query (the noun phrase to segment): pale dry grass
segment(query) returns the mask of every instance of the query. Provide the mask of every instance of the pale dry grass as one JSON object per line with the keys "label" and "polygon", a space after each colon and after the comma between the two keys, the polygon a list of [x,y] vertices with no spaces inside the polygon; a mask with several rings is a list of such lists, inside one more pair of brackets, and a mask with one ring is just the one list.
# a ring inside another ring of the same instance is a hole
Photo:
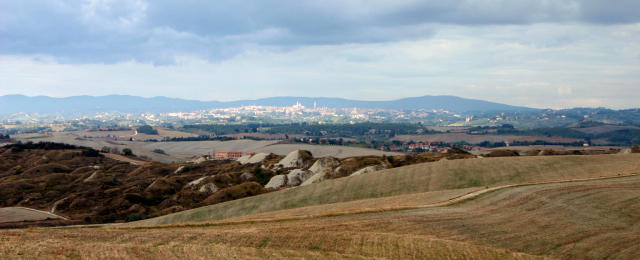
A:
{"label": "pale dry grass", "polygon": [[159,136],[164,137],[174,138],[175,137],[198,137],[198,135],[196,134],[185,132],[167,129],[165,128],[157,128]]}
{"label": "pale dry grass", "polygon": [[1,230],[0,234],[4,239],[0,243],[0,254],[9,259],[189,259],[533,259],[540,258],[525,254],[462,242],[438,239],[432,236],[391,234],[383,230],[379,232],[370,232],[338,231],[328,222],[322,221],[323,227],[309,229],[296,223],[280,223],[273,225],[247,225],[200,228],[129,230],[93,229],[51,230],[39,229],[15,230]]}
{"label": "pale dry grass", "polygon": [[640,225],[640,176],[634,176],[599,180],[520,186],[497,190],[452,206],[363,214],[355,214],[295,220],[178,227],[159,227],[136,229],[46,229],[0,230],[0,254],[9,259],[17,258],[125,259],[129,258],[152,259],[262,259],[266,258],[331,259],[529,259],[541,257],[579,259],[638,259],[640,255]]}
{"label": "pale dry grass", "polygon": [[316,158],[332,156],[330,157],[343,158],[365,156],[381,156],[385,155],[389,156],[400,155],[403,153],[391,152],[387,152],[374,149],[344,146],[328,145],[293,144],[275,144],[260,148],[255,150],[255,152],[272,153],[282,155],[286,155],[291,152],[297,150],[305,150],[310,151]]}
{"label": "pale dry grass", "polygon": [[210,221],[262,213],[266,212],[326,204],[444,190],[505,185],[511,184],[605,177],[613,177],[637,172],[640,168],[640,155],[636,154],[623,155],[559,156],[503,158],[485,158],[445,161],[407,166],[363,175],[331,180],[312,185],[294,188],[186,211],[143,221],[135,224],[142,225],[151,225],[206,221]]}
{"label": "pale dry grass", "polygon": [[0,223],[10,222],[27,221],[36,221],[50,219],[62,219],[63,217],[47,212],[37,210],[28,208],[18,207],[7,207],[5,208],[0,208]]}
{"label": "pale dry grass", "polygon": [[440,142],[451,143],[462,142],[466,142],[474,144],[480,143],[484,141],[495,142],[507,142],[512,143],[516,141],[529,141],[531,142],[539,140],[549,142],[561,143],[582,142],[584,139],[557,137],[535,136],[505,135],[493,135],[489,134],[479,135],[475,135],[463,133],[445,133],[441,134],[413,135],[399,135],[393,138],[393,140],[408,141]]}

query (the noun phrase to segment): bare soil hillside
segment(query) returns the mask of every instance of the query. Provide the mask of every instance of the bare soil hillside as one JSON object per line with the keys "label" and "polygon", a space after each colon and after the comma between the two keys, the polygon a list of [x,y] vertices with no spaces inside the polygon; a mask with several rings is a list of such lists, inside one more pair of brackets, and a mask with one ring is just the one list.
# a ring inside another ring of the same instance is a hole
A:
{"label": "bare soil hillside", "polygon": [[[242,165],[234,161],[208,161],[198,164],[165,164],[153,162],[145,162],[138,159],[117,155],[106,157],[94,150],[55,143],[39,144],[12,145],[0,148],[0,203],[0,207],[26,207],[50,212],[77,220],[93,223],[133,220],[166,214],[183,210],[259,194],[265,192],[261,184],[243,180],[239,176],[244,173],[254,171],[257,165]],[[265,183],[274,173],[267,170],[260,170],[261,180]],[[199,183],[192,183],[199,179]]]}

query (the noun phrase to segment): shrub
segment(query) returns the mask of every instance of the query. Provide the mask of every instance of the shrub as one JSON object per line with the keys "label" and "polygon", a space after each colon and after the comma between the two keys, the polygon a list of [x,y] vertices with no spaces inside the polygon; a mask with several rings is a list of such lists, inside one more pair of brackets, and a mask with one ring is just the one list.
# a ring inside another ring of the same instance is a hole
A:
{"label": "shrub", "polygon": [[153,152],[155,153],[162,154],[166,154],[166,152],[164,150],[160,149],[154,149]]}
{"label": "shrub", "polygon": [[135,221],[142,220],[147,218],[147,215],[143,214],[134,213],[126,216],[125,221],[126,222],[130,222]]}
{"label": "shrub", "polygon": [[449,154],[469,154],[469,152],[468,152],[456,147],[454,147],[447,150],[448,155]]}
{"label": "shrub", "polygon": [[82,156],[91,157],[103,157],[103,155],[98,151],[94,149],[90,148],[85,148],[81,153]]}
{"label": "shrub", "polygon": [[[266,185],[273,176],[273,173],[269,171],[265,170],[260,167],[255,167],[252,173],[256,178],[258,183],[259,183],[262,185]],[[281,168],[280,170],[279,168],[278,171],[282,172]]]}
{"label": "shrub", "polygon": [[111,223],[116,221],[118,217],[116,216],[118,215],[111,213],[113,214],[108,215],[104,220],[105,223]]}
{"label": "shrub", "polygon": [[504,149],[497,149],[499,150],[494,150],[484,156],[489,157],[502,157],[515,156],[519,156],[519,154],[517,151]]}
{"label": "shrub", "polygon": [[125,148],[122,150],[122,154],[126,156],[132,156],[134,155],[131,149],[129,148]]}
{"label": "shrub", "polygon": [[223,189],[210,196],[203,201],[203,204],[207,205],[214,204],[246,197],[258,195],[266,192],[266,190],[263,186],[256,182],[249,182],[237,185]]}
{"label": "shrub", "polygon": [[158,131],[157,130],[152,128],[151,126],[147,125],[142,125],[144,126],[140,126],[137,130],[138,133],[146,134],[151,135],[158,135]]}

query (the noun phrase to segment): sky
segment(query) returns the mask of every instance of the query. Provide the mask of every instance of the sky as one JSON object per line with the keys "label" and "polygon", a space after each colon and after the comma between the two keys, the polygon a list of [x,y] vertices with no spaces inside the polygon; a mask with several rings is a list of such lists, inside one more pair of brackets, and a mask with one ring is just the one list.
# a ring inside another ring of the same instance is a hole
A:
{"label": "sky", "polygon": [[618,109],[640,107],[640,0],[454,0],[448,1],[384,0],[244,0],[180,0],[56,0],[0,0],[0,95],[13,94],[59,96],[124,94],[149,97],[164,96],[189,99],[222,101],[281,96],[335,97],[365,100],[386,100],[427,95],[450,95],[539,108],[606,107]]}

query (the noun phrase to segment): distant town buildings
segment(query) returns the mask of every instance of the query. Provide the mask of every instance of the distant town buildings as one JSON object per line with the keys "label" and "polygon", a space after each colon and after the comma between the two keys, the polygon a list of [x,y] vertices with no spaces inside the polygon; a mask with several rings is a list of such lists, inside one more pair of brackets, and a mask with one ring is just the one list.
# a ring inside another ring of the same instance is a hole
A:
{"label": "distant town buildings", "polygon": [[218,160],[235,159],[239,158],[243,156],[243,152],[241,151],[219,151],[215,153],[215,159]]}

